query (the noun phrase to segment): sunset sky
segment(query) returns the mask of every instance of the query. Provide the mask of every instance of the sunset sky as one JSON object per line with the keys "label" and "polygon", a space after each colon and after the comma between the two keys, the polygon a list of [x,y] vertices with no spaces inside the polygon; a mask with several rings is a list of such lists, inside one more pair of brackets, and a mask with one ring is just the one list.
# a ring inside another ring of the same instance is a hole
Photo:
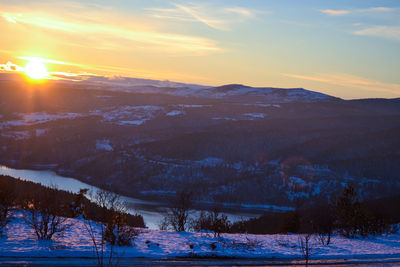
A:
{"label": "sunset sky", "polygon": [[114,75],[131,77],[159,79],[208,85],[220,85],[230,83],[239,83],[254,86],[301,87],[345,98],[384,97],[400,97],[400,1],[340,0],[332,1],[310,0],[306,1],[284,0],[174,1],[165,0],[87,1],[25,0],[0,0],[0,60],[3,70],[20,70],[34,57],[41,57],[50,72],[78,74],[85,73],[108,76]]}

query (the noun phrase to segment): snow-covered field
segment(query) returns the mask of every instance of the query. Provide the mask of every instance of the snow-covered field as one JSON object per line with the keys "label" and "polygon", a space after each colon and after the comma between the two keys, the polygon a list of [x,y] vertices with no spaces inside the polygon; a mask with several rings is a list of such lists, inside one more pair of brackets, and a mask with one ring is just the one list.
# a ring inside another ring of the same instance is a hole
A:
{"label": "snow-covered field", "polygon": [[[139,257],[156,259],[161,258],[190,257],[225,257],[267,259],[301,259],[302,255],[298,243],[299,235],[261,235],[239,234],[224,234],[218,238],[209,233],[198,233],[163,231],[144,229],[138,229],[139,233],[132,247],[122,247],[117,249],[117,255],[128,258]],[[16,212],[12,221],[8,226],[6,234],[0,238],[0,257],[94,257],[94,252],[90,238],[81,220],[70,219],[69,222],[72,226],[63,236],[56,237],[54,241],[37,241],[32,230],[24,223],[21,212]],[[332,244],[323,247],[316,239],[312,241],[311,259],[361,259],[400,258],[400,233],[398,233],[385,236],[355,239],[348,239],[335,235],[332,239]]]}

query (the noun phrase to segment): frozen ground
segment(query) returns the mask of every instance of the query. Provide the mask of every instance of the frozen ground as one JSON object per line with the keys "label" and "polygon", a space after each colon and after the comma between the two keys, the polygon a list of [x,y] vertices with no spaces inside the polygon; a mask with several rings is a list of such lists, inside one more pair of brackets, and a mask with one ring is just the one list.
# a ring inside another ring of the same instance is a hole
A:
{"label": "frozen ground", "polygon": [[[268,259],[297,260],[302,258],[298,243],[299,235],[261,235],[239,234],[225,234],[218,238],[214,238],[212,234],[206,233],[197,233],[162,231],[143,229],[138,229],[139,235],[135,240],[133,246],[121,248],[117,250],[118,255],[124,258],[135,258],[139,257],[153,259],[171,259],[183,257],[206,257],[236,258],[262,260]],[[94,256],[93,249],[90,239],[81,220],[69,220],[71,227],[63,236],[59,236],[53,241],[37,241],[32,231],[24,222],[22,212],[16,212],[12,221],[9,225],[6,234],[0,238],[0,258],[51,258],[62,257],[85,258]],[[373,237],[366,239],[347,239],[340,236],[333,236],[331,245],[323,246],[316,240],[312,240],[312,259],[330,260],[335,259],[357,259],[361,260],[372,259],[379,259],[400,258],[400,232],[386,236]]]}

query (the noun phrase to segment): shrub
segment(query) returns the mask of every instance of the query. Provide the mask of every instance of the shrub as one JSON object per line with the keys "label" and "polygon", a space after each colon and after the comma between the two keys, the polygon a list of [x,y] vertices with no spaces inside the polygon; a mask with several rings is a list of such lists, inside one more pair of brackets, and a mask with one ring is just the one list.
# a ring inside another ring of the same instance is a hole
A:
{"label": "shrub", "polygon": [[232,224],[228,218],[225,214],[221,214],[217,211],[209,212],[204,212],[202,211],[199,216],[197,220],[194,220],[193,225],[193,230],[196,231],[206,230],[211,231],[214,233],[214,237],[218,236],[219,237],[221,233],[229,233],[232,226]]}

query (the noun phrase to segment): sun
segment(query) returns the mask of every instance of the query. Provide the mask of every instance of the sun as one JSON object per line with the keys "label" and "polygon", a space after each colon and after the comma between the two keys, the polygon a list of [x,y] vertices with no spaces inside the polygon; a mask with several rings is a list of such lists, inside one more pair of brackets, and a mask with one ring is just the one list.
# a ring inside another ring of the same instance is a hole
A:
{"label": "sun", "polygon": [[24,69],[25,73],[32,79],[34,80],[38,80],[45,79],[49,77],[49,74],[47,70],[46,66],[43,62],[36,60],[32,60],[27,63]]}

